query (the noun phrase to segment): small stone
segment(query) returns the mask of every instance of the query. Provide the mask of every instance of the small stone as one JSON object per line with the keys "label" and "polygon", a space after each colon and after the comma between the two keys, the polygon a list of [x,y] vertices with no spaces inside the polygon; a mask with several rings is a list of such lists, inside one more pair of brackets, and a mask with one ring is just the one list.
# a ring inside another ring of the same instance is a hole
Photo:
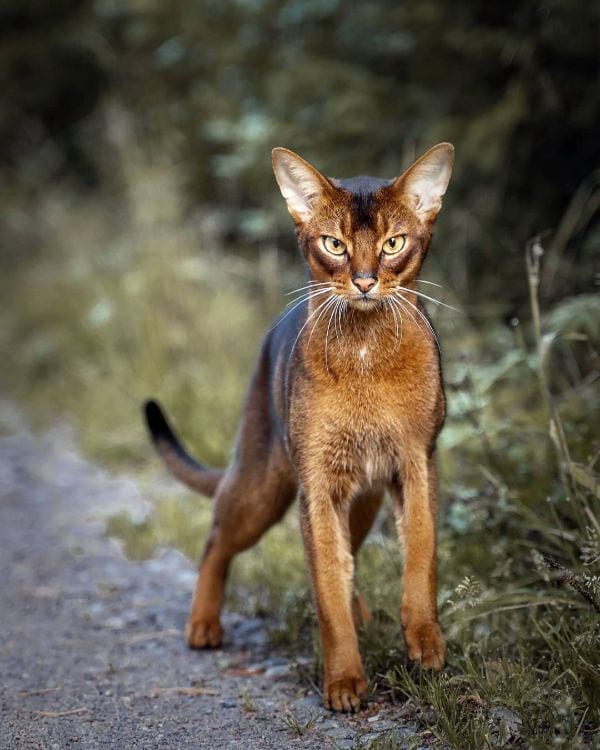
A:
{"label": "small stone", "polygon": [[366,745],[376,740],[380,737],[380,734],[376,732],[370,732],[361,735],[360,740],[361,738],[361,744]]}
{"label": "small stone", "polygon": [[289,675],[290,671],[289,663],[284,665],[276,666],[271,667],[265,671],[265,677],[270,678],[276,678],[285,676]]}
{"label": "small stone", "polygon": [[306,696],[294,701],[293,705],[300,709],[318,709],[322,708],[322,704],[321,697],[316,694],[311,694],[313,695]]}
{"label": "small stone", "polygon": [[249,673],[254,672],[258,674],[259,672],[264,670],[271,666],[270,660],[263,662],[253,662],[247,665],[245,668]]}
{"label": "small stone", "polygon": [[[346,727],[338,726],[332,729],[326,730],[326,734],[330,737],[336,739],[342,739],[351,738],[353,735],[352,730]],[[323,723],[320,728],[323,729]]]}
{"label": "small stone", "polygon": [[336,742],[336,747],[340,750],[349,750],[354,747],[354,739],[338,739]]}
{"label": "small stone", "polygon": [[389,720],[383,720],[377,722],[377,726],[373,728],[378,732],[382,732],[394,729],[396,725],[393,721]]}
{"label": "small stone", "polygon": [[280,666],[288,664],[288,660],[283,657],[272,657],[262,662],[259,666],[260,666],[266,669],[273,667]]}

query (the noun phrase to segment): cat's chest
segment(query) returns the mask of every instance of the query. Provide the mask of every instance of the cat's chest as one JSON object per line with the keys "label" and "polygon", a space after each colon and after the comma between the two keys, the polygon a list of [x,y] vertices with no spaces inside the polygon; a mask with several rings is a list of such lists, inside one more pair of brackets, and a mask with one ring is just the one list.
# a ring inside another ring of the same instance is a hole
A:
{"label": "cat's chest", "polygon": [[362,403],[373,405],[378,404],[385,405],[421,390],[428,391],[430,384],[438,383],[439,375],[439,365],[436,357],[427,347],[421,346],[403,347],[396,345],[390,347],[382,346],[377,342],[363,341],[355,345],[342,348],[326,362],[325,367],[321,364],[318,380],[323,389],[331,393],[344,394],[358,405]]}
{"label": "cat's chest", "polygon": [[365,344],[358,347],[355,352],[355,357],[357,358],[360,368],[367,369],[373,366],[373,353],[372,348]]}
{"label": "cat's chest", "polygon": [[357,453],[363,456],[367,474],[393,443],[405,443],[411,435],[420,435],[425,442],[433,427],[441,388],[439,364],[436,351],[423,336],[406,336],[402,342],[383,337],[366,336],[349,341],[336,342],[326,351],[313,346],[304,361],[305,369],[296,372],[291,402],[294,435],[302,441],[310,434],[310,442],[334,448],[336,455],[347,457]]}
{"label": "cat's chest", "polygon": [[389,481],[412,447],[429,445],[436,430],[436,412],[440,391],[439,368],[429,361],[419,362],[418,357],[398,361],[389,357],[383,365],[366,343],[355,347],[353,364],[348,363],[338,372],[319,371],[312,377],[298,379],[291,399],[290,444],[307,465],[319,465],[331,473],[352,477],[361,487]]}
{"label": "cat's chest", "polygon": [[420,362],[418,357],[384,356],[366,343],[347,353],[341,366],[337,363],[332,363],[329,370],[321,370],[302,390],[301,400],[306,408],[302,410],[312,421],[329,426],[333,432],[346,435],[357,434],[369,434],[374,440],[380,435],[385,442],[390,433],[398,433],[410,430],[433,412],[440,388],[439,369],[434,361]]}
{"label": "cat's chest", "polygon": [[363,343],[349,350],[347,349],[340,353],[336,373],[342,380],[347,373],[352,379],[379,380],[385,382],[393,376],[402,372],[405,376],[410,377],[410,369],[405,358],[398,354],[383,351],[372,343]]}

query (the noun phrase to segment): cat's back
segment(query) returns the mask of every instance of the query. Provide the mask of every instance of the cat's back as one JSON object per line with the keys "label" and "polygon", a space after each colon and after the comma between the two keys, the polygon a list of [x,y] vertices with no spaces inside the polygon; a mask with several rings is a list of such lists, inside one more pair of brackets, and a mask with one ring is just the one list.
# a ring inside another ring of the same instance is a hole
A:
{"label": "cat's back", "polygon": [[297,355],[300,344],[300,337],[309,315],[308,300],[292,303],[289,309],[284,310],[278,315],[268,331],[263,344],[263,366],[268,372],[271,406],[272,414],[276,419],[279,429],[285,431],[283,426],[287,421],[289,414],[290,391],[291,387],[290,369],[293,360],[297,365],[296,374],[302,369],[302,363]]}

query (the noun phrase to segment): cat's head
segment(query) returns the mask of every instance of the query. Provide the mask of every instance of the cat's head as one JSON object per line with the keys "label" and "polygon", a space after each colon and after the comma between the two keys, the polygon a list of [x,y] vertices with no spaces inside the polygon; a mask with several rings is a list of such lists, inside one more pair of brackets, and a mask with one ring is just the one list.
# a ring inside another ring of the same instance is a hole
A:
{"label": "cat's head", "polygon": [[378,305],[377,301],[393,293],[398,286],[406,287],[417,277],[431,238],[434,223],[451,175],[454,150],[450,143],[441,143],[430,149],[399,177],[389,180],[366,177],[343,179],[327,178],[294,152],[283,148],[275,148],[272,153],[274,173],[296,227],[300,245],[315,281],[330,284],[336,294],[344,298],[355,308],[367,310]]}

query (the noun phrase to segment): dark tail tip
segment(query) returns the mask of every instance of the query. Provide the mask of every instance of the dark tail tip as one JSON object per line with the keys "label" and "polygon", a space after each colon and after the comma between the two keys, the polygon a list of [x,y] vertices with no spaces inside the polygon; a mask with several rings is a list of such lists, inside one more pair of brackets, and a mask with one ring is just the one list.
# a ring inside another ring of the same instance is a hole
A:
{"label": "dark tail tip", "polygon": [[152,399],[148,399],[144,404],[144,412],[147,426],[152,439],[155,443],[160,439],[166,440],[171,443],[176,441],[175,437],[158,402]]}

